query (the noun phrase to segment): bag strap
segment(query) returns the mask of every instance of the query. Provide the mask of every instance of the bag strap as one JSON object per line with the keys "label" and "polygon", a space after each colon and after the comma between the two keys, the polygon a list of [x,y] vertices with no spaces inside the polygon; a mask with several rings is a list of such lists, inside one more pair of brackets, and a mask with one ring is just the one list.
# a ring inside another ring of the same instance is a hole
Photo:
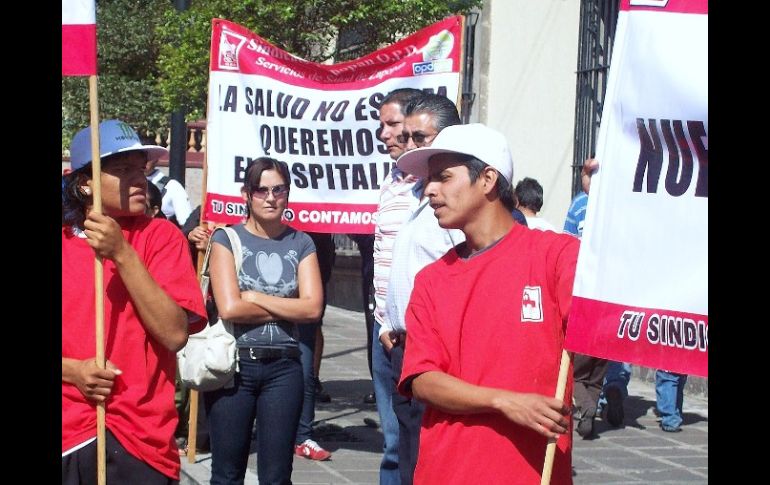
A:
{"label": "bag strap", "polygon": [[242,262],[242,244],[240,238],[233,228],[229,227],[224,227],[220,229],[222,229],[225,231],[230,241],[233,252],[236,274],[236,278],[241,268]]}
{"label": "bag strap", "polygon": [[204,299],[208,296],[210,275],[209,268],[209,263],[210,253],[212,248],[214,235],[218,230],[223,230],[227,235],[230,242],[233,253],[236,274],[236,278],[241,268],[242,262],[242,244],[240,239],[235,230],[230,227],[221,227],[216,229],[209,239],[204,258],[201,270],[201,288]]}

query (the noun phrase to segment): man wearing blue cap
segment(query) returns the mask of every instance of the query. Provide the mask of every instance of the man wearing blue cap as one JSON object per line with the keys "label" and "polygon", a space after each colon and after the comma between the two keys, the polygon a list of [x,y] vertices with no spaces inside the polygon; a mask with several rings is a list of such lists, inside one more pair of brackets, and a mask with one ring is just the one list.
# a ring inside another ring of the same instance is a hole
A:
{"label": "man wearing blue cap", "polygon": [[579,242],[571,236],[529,229],[513,221],[512,159],[504,135],[481,124],[449,126],[437,135],[431,146],[408,151],[398,159],[398,167],[411,175],[427,179],[424,191],[440,227],[462,230],[466,239],[417,274],[405,317],[409,335],[398,391],[427,403],[422,425],[414,483],[444,485],[474,483],[539,484],[548,438],[558,439],[551,484],[571,484],[571,448],[570,419],[571,381],[562,402],[554,397],[570,302]]}
{"label": "man wearing blue cap", "polygon": [[[106,415],[107,482],[169,485],[179,480],[180,462],[173,435],[177,420],[174,398],[175,353],[185,345],[189,331],[199,331],[206,322],[206,313],[184,235],[168,221],[146,216],[147,182],[143,170],[147,159],[166,153],[165,148],[142,144],[134,130],[124,122],[110,119],[99,124],[102,214],[93,211],[93,178],[89,127],[75,134],[70,151],[72,171],[63,177],[62,188],[62,484],[94,483],[97,472],[96,447],[96,403],[105,403]],[[102,257],[104,272],[104,346],[107,368],[99,369],[95,357],[95,309],[94,253]]]}

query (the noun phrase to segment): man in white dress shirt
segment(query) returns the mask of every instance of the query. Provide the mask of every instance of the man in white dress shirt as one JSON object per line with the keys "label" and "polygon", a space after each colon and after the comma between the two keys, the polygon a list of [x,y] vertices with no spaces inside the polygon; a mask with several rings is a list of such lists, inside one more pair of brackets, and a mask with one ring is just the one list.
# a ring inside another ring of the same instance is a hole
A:
{"label": "man in white dress shirt", "polygon": [[[402,223],[408,215],[411,204],[415,198],[412,194],[414,187],[418,180],[398,170],[394,163],[393,168],[382,184],[375,228],[373,250],[373,280],[375,305],[372,338],[372,375],[377,408],[381,423],[384,440],[384,451],[380,466],[380,485],[400,485],[400,481],[398,448],[399,444],[398,423],[391,404],[393,375],[389,357],[389,350],[379,340],[380,328],[386,320],[386,310],[385,299],[392,260],[391,255],[393,243]],[[385,145],[389,155],[394,162],[404,151],[405,145],[396,138],[402,134],[406,106],[424,95],[420,90],[409,88],[393,90],[383,100],[379,110],[380,126],[378,138]]]}
{"label": "man in white dress shirt", "polygon": [[184,188],[178,181],[167,176],[156,167],[158,160],[148,160],[145,167],[145,175],[148,181],[153,183],[161,190],[162,198],[161,210],[166,218],[177,224],[180,228],[184,225],[192,210],[187,193]]}

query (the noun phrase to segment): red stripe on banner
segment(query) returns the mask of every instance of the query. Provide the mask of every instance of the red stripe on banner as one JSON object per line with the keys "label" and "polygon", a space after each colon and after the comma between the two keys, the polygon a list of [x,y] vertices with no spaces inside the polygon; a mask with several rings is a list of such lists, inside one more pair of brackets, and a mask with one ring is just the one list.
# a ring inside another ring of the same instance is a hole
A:
{"label": "red stripe on banner", "polygon": [[701,14],[708,14],[708,0],[621,0],[621,10],[630,11],[656,11],[678,13]]}
{"label": "red stripe on banner", "polygon": [[286,215],[293,227],[299,230],[312,232],[333,233],[372,234],[374,230],[374,224],[376,220],[377,204],[314,203],[290,203]]}
{"label": "red stripe on banner", "polygon": [[229,224],[236,224],[242,222],[245,216],[245,207],[243,199],[239,196],[233,196],[217,193],[207,192],[206,197],[206,201],[203,207],[203,220],[208,221]]}
{"label": "red stripe on banner", "polygon": [[389,46],[352,61],[331,65],[316,63],[299,58],[279,48],[240,25],[221,19],[212,19],[212,31],[210,71],[262,75],[295,86],[333,90],[361,89],[377,85],[388,79],[445,73],[458,73],[460,69],[461,32],[462,16],[453,16],[431,25]]}
{"label": "red stripe on banner", "polygon": [[685,374],[708,377],[708,316],[684,312],[628,306],[573,296],[565,344],[566,350],[621,362],[627,362],[647,367]]}
{"label": "red stripe on banner", "polygon": [[96,24],[75,25],[73,24],[62,24],[62,76],[84,76],[95,75],[97,71]]}
{"label": "red stripe on banner", "polygon": [[[297,230],[309,232],[355,234],[373,234],[376,217],[377,205],[373,204],[315,203],[291,202],[284,214],[284,221]],[[204,207],[204,220],[229,224],[234,224],[242,222],[245,216],[245,205],[242,198],[209,192],[206,196],[206,203]]]}

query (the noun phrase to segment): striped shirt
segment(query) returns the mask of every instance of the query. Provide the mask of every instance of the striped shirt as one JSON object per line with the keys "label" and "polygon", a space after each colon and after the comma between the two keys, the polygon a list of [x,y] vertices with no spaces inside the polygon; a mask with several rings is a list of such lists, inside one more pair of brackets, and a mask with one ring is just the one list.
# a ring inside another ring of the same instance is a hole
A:
{"label": "striped shirt", "polygon": [[581,238],[583,229],[588,195],[584,192],[580,192],[573,200],[568,210],[563,230],[563,232]]}
{"label": "striped shirt", "polygon": [[387,320],[386,298],[392,260],[392,250],[395,239],[401,227],[418,207],[422,184],[418,185],[419,179],[394,167],[382,184],[375,228],[375,234],[373,255],[374,263],[374,276],[373,280],[376,306],[374,314],[376,320],[382,327]]}

